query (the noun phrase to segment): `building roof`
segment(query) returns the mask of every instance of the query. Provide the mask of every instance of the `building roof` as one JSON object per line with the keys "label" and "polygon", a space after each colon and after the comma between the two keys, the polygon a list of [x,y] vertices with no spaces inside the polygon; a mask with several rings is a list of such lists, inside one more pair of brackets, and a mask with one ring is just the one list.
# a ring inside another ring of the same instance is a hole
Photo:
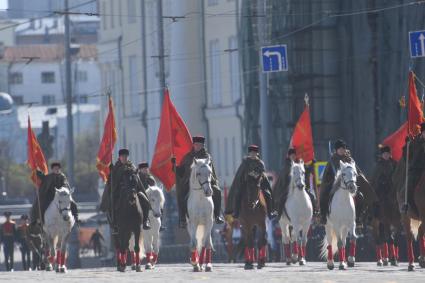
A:
{"label": "building roof", "polygon": [[[40,61],[55,61],[63,59],[65,54],[63,45],[51,44],[42,44],[38,45],[23,45],[7,47],[6,46],[2,60],[8,62],[27,61],[31,58],[35,58],[35,60]],[[87,60],[93,59],[97,59],[97,49],[95,45],[79,45],[79,50],[76,56],[80,59]]]}

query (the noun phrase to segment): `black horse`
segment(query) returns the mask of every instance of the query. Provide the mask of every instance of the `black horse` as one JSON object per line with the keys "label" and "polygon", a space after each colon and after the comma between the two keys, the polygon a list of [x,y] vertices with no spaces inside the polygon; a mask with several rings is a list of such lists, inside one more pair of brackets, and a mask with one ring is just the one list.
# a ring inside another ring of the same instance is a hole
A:
{"label": "black horse", "polygon": [[114,237],[114,240],[117,252],[117,267],[118,271],[124,272],[127,264],[127,253],[129,249],[129,244],[131,236],[134,235],[134,240],[135,244],[134,249],[135,255],[136,271],[141,272],[140,259],[140,248],[139,244],[143,214],[138,194],[138,186],[140,182],[137,173],[128,171],[124,175],[121,182],[118,202],[116,205],[116,213],[115,213],[118,232]]}

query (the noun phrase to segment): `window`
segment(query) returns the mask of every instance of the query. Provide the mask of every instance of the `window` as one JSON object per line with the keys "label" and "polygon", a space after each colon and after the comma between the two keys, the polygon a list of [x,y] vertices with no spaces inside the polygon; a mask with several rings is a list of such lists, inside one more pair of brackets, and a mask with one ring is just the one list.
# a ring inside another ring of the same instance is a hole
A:
{"label": "window", "polygon": [[79,94],[81,95],[77,95],[73,97],[73,102],[76,103],[83,104],[87,104],[88,102],[88,95],[84,94]]}
{"label": "window", "polygon": [[21,72],[14,72],[9,75],[9,83],[12,84],[22,84],[23,82],[23,76]]}
{"label": "window", "polygon": [[218,0],[208,0],[208,6],[213,6],[218,5]]}
{"label": "window", "polygon": [[215,106],[221,104],[221,80],[220,59],[219,40],[215,39],[210,41],[209,46],[210,68],[210,81],[212,100],[212,104]]}
{"label": "window", "polygon": [[134,23],[136,23],[137,20],[136,15],[137,17],[136,8],[136,4],[135,0],[127,0],[127,4],[128,14],[127,12],[128,22],[129,24]]}
{"label": "window", "polygon": [[15,105],[23,105],[24,101],[23,98],[24,97],[19,95],[15,95],[13,96],[12,97],[13,101]]}
{"label": "window", "polygon": [[88,78],[88,76],[87,71],[77,71],[77,75],[76,73],[77,78],[76,78],[78,82],[87,82]]}
{"label": "window", "polygon": [[230,85],[230,89],[232,97],[233,102],[236,102],[240,97],[240,84],[239,63],[239,59],[238,57],[239,55],[237,50],[238,46],[237,37],[232,35],[229,39],[229,48],[231,51],[230,50],[229,55]]}
{"label": "window", "polygon": [[55,73],[53,72],[42,72],[41,77],[42,83],[55,83]]}
{"label": "window", "polygon": [[114,11],[115,13],[114,8],[114,0],[110,0],[110,21],[111,29],[113,29],[115,24],[114,25],[115,15]]}
{"label": "window", "polygon": [[134,55],[130,56],[129,57],[129,91],[131,106],[131,110],[133,114],[135,114],[139,113],[140,109],[140,97],[138,91],[139,91],[138,87],[137,68],[137,57]]}
{"label": "window", "polygon": [[43,95],[42,98],[42,104],[45,105],[50,105],[55,104],[55,96],[53,95]]}

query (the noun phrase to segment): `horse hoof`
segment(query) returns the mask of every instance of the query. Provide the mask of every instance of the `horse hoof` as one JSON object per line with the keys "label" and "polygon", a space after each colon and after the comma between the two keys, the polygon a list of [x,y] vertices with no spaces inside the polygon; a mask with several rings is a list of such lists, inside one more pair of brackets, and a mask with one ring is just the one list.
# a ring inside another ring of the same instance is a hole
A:
{"label": "horse hoof", "polygon": [[152,268],[152,264],[151,263],[147,263],[145,266],[146,271],[147,270],[151,270]]}
{"label": "horse hoof", "polygon": [[301,258],[299,261],[299,265],[302,266],[306,265],[306,261],[305,258]]}
{"label": "horse hoof", "polygon": [[142,272],[142,267],[140,265],[136,265],[138,266],[135,266],[135,271],[138,272]]}
{"label": "horse hoof", "polygon": [[388,258],[384,258],[383,261],[383,266],[388,266],[389,264],[389,259]]}
{"label": "horse hoof", "polygon": [[287,266],[290,266],[291,264],[290,260],[289,262],[288,260],[286,263]]}
{"label": "horse hoof", "polygon": [[393,258],[390,262],[392,267],[393,266],[397,266],[395,267],[399,266],[398,261],[394,259]]}
{"label": "horse hoof", "polygon": [[245,263],[244,269],[246,270],[250,270],[254,269],[253,263],[247,263],[249,262]]}
{"label": "horse hoof", "polygon": [[208,263],[205,268],[205,271],[208,272],[212,272],[212,264],[210,263]]}
{"label": "horse hoof", "polygon": [[334,268],[334,262],[330,261],[328,261],[327,266],[327,267],[329,270],[333,270]]}
{"label": "horse hoof", "polygon": [[59,269],[60,271],[60,273],[67,273],[67,268],[64,266],[63,266]]}
{"label": "horse hoof", "polygon": [[257,269],[261,269],[265,267],[266,265],[265,264],[265,260],[260,260],[257,265]]}
{"label": "horse hoof", "polygon": [[347,266],[345,262],[341,262],[339,266],[339,270],[346,270],[347,268]]}
{"label": "horse hoof", "polygon": [[50,264],[46,266],[45,269],[47,271],[52,271],[53,269],[52,265]]}
{"label": "horse hoof", "polygon": [[354,267],[355,265],[355,257],[351,256],[348,257],[348,263],[347,261],[348,267]]}
{"label": "horse hoof", "polygon": [[60,268],[58,266],[55,268],[55,272],[58,273],[60,272]]}
{"label": "horse hoof", "polygon": [[415,269],[415,265],[412,263],[408,265],[408,271],[414,271]]}
{"label": "horse hoof", "polygon": [[202,270],[199,264],[195,264],[194,266],[193,264],[193,271],[196,272],[201,272]]}
{"label": "horse hoof", "polygon": [[119,271],[121,272],[125,272],[126,268],[126,265],[122,265],[119,267]]}
{"label": "horse hoof", "polygon": [[381,267],[382,265],[383,267],[383,261],[382,260],[378,260],[377,262],[377,266]]}
{"label": "horse hoof", "polygon": [[293,254],[292,257],[292,263],[295,264],[298,262],[298,254]]}
{"label": "horse hoof", "polygon": [[136,270],[136,265],[134,263],[131,267],[131,268],[133,271]]}

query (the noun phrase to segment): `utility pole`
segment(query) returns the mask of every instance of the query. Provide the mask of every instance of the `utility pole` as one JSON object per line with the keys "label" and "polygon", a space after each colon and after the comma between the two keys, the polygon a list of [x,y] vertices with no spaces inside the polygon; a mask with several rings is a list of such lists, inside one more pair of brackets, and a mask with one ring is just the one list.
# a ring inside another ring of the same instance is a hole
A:
{"label": "utility pole", "polygon": [[162,0],[158,0],[157,2],[158,30],[158,46],[159,52],[158,56],[159,62],[159,78],[161,90],[160,99],[160,107],[162,107],[163,97],[163,91],[166,86],[165,74],[164,49],[164,38],[163,21],[163,17]]}
{"label": "utility pole", "polygon": [[72,105],[72,85],[71,62],[70,37],[69,7],[68,0],[65,0],[65,15],[64,13],[65,21],[65,43],[64,41],[65,49],[65,70],[66,92],[66,98],[67,120],[67,139],[68,157],[67,162],[68,174],[68,178],[71,186],[75,186],[74,173],[74,141],[73,128]]}
{"label": "utility pole", "polygon": [[[262,158],[266,166],[270,166],[269,161],[270,161],[269,150],[269,134],[270,126],[269,117],[268,84],[268,75],[262,72],[260,67],[261,63],[259,59],[259,84],[260,106],[260,122],[261,134],[260,132],[261,140],[261,148]],[[265,20],[266,10],[266,0],[257,0],[257,14],[262,16],[257,17],[258,23],[257,30],[259,41],[260,46],[263,46],[265,42],[266,26]]]}
{"label": "utility pole", "polygon": [[[67,123],[68,157],[68,162],[67,166],[68,170],[68,176],[71,186],[75,186],[74,173],[74,148],[73,127],[72,104],[72,84],[71,61],[70,38],[69,6],[68,0],[65,0],[65,43],[64,41],[65,49],[65,66],[66,88]],[[77,225],[74,225],[69,240],[69,268],[81,268],[81,262],[79,256],[79,247],[78,230]]]}

